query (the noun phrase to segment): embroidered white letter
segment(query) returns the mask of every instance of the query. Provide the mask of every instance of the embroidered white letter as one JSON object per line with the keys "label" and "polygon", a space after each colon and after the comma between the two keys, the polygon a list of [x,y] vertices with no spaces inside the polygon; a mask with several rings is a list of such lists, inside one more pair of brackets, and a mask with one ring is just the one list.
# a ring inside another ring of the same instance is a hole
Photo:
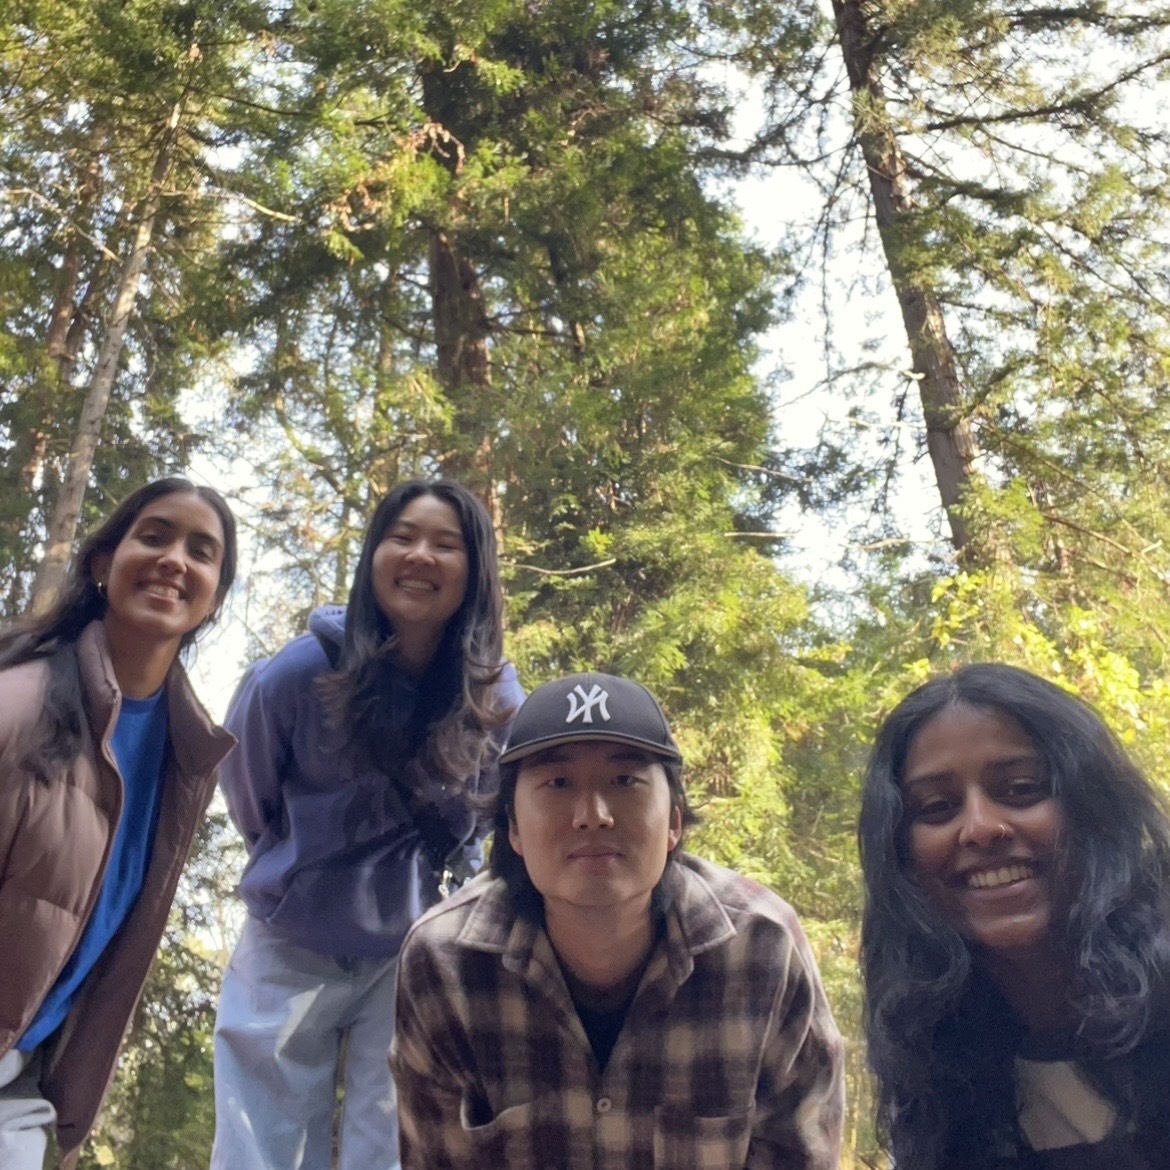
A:
{"label": "embroidered white letter", "polygon": [[[608,692],[602,689],[599,684],[594,684],[590,693],[587,695],[579,684],[566,696],[571,707],[565,722],[570,723],[580,717],[583,724],[593,724],[592,711],[596,707],[604,721],[609,721],[610,717],[607,706]],[[583,702],[577,701],[578,695]]]}

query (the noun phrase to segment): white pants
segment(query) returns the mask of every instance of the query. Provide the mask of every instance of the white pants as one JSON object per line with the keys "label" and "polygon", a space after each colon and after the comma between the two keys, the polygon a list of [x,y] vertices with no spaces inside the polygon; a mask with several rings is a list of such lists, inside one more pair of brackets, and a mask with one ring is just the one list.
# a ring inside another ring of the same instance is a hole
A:
{"label": "white pants", "polygon": [[328,1170],[332,1166],[333,1130],[343,1038],[345,1043],[338,1170],[399,1170],[396,1096],[387,1058],[393,1036],[397,958],[339,961],[286,942],[250,915],[224,976],[215,1032],[214,1063],[216,1127],[211,1170]]}
{"label": "white pants", "polygon": [[40,1049],[27,1053],[12,1049],[0,1058],[0,1166],[5,1170],[42,1170],[47,1146],[47,1128],[56,1122],[55,1108],[43,1096],[39,1087]]}

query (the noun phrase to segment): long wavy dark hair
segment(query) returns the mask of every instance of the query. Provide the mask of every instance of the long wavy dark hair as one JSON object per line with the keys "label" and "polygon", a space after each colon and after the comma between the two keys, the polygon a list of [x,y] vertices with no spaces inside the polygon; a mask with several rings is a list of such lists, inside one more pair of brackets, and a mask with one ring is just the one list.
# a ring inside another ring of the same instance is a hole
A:
{"label": "long wavy dark hair", "polygon": [[[451,480],[410,480],[399,484],[379,503],[368,526],[347,607],[343,652],[336,670],[321,677],[317,685],[327,714],[366,758],[383,767],[409,760],[403,779],[421,795],[433,799],[458,793],[478,773],[491,749],[491,732],[507,723],[511,710],[499,706],[494,688],[502,672],[503,610],[495,534],[485,508],[467,488]],[[420,685],[420,705],[405,727],[393,706],[388,679],[398,635],[376,601],[373,579],[373,556],[385,535],[412,501],[428,494],[449,505],[458,516],[467,558],[467,583],[463,601],[446,626],[437,651]]]}
{"label": "long wavy dark hair", "polygon": [[71,561],[56,600],[48,612],[21,616],[0,631],[0,670],[40,658],[48,659],[50,675],[41,718],[33,731],[25,765],[44,782],[72,763],[80,750],[85,715],[81,683],[75,651],[78,637],[91,622],[104,618],[108,602],[99,589],[92,569],[96,558],[112,555],[145,507],[170,494],[197,495],[215,511],[223,528],[224,542],[215,605],[201,624],[181,638],[180,652],[188,648],[216,620],[236,575],[237,561],[236,520],[223,498],[213,488],[198,486],[179,476],[153,481],[130,493],[104,522],[84,539]]}
{"label": "long wavy dark hair", "polygon": [[976,664],[926,683],[902,700],[881,725],[865,776],[858,836],[866,888],[861,944],[869,1060],[878,1080],[878,1121],[896,1165],[921,1170],[990,1163],[992,1151],[1010,1159],[1020,1155],[1012,1061],[1022,1029],[953,926],[943,919],[908,875],[908,825],[904,817],[901,785],[908,751],[917,732],[944,709],[955,706],[998,711],[1021,725],[1042,757],[1065,825],[1053,878],[1055,942],[1072,975],[1069,1011],[1076,1022],[1073,1053],[1090,1078],[1152,1150],[1170,1139],[1170,1088],[1161,1051],[1170,1040],[1167,981],[1170,976],[1170,825],[1163,802],[1099,716],[1083,701],[1027,671],[1000,664]]}

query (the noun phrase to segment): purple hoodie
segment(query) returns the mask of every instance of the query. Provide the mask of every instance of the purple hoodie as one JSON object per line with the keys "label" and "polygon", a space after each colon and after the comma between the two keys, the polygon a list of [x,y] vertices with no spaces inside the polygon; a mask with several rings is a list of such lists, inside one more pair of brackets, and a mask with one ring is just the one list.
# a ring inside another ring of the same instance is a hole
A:
{"label": "purple hoodie", "polygon": [[[296,945],[337,957],[387,957],[397,953],[409,925],[441,896],[418,833],[393,784],[381,770],[360,764],[339,730],[327,727],[313,680],[331,668],[319,637],[341,646],[344,636],[345,607],[327,606],[312,612],[308,632],[248,668],[232,700],[225,723],[240,743],[220,767],[220,780],[233,820],[245,838],[250,856],[239,887],[249,911]],[[461,801],[453,799],[440,809],[451,834],[477,859],[486,823]],[[417,700],[417,682],[402,672],[390,675],[395,709],[401,704],[404,723]],[[513,665],[506,664],[497,688],[514,710],[524,698]],[[487,794],[498,786],[495,763],[471,782],[469,791]],[[508,729],[496,732],[497,756]]]}

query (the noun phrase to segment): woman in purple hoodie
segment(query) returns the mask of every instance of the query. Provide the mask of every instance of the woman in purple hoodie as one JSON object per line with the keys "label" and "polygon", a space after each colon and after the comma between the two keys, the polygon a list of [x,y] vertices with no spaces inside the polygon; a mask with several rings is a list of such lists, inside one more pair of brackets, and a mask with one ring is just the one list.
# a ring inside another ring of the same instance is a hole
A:
{"label": "woman in purple hoodie", "polygon": [[369,526],[347,607],[328,606],[311,614],[308,633],[248,669],[225,721],[241,744],[220,775],[231,813],[250,854],[240,887],[249,915],[225,975],[215,1034],[216,1131],[212,1170],[325,1170],[332,1165],[335,1113],[342,1088],[338,1166],[343,1170],[395,1170],[399,1163],[395,1095],[388,1068],[398,950],[410,923],[439,898],[443,879],[477,868],[482,830],[472,798],[493,791],[500,743],[522,695],[512,666],[502,663],[502,602],[493,529],[484,507],[461,485],[444,480],[401,483],[380,503]]}

